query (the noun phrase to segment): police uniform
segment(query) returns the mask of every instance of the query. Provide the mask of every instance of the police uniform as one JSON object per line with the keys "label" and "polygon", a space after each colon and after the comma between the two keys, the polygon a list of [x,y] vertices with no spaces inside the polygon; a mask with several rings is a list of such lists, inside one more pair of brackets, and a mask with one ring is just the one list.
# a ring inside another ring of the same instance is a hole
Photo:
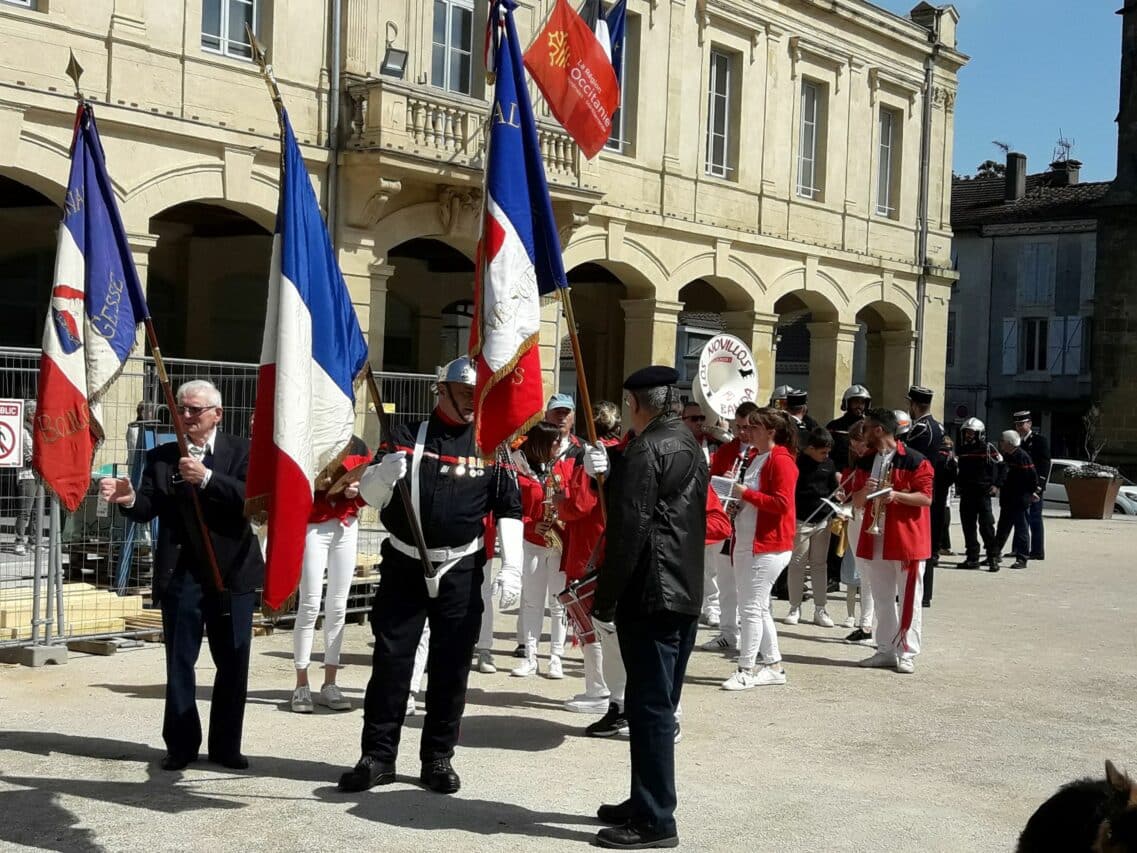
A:
{"label": "police uniform", "polygon": [[[1051,452],[1048,440],[1041,433],[1032,431],[1023,437],[1021,446],[1030,457],[1035,467],[1038,480],[1037,492],[1039,500],[1031,504],[1028,510],[1028,522],[1030,537],[1029,560],[1045,560],[1043,509],[1043,497],[1050,474],[1051,464]],[[1013,414],[1015,425],[1031,421],[1031,412],[1021,411]]]}
{"label": "police uniform", "polygon": [[807,445],[808,434],[820,425],[811,417],[806,411],[800,417],[792,413],[792,409],[804,407],[808,404],[808,391],[796,389],[788,393],[786,399],[786,408],[790,413],[798,428],[798,446],[799,450]]}
{"label": "police uniform", "polygon": [[957,450],[958,472],[956,484],[959,497],[959,513],[966,544],[965,568],[979,568],[980,542],[985,550],[989,570],[998,571],[998,556],[995,541],[995,526],[991,503],[992,493],[1002,485],[1004,474],[1002,457],[998,450],[986,441],[984,423],[976,418],[971,418],[963,424],[960,434],[962,440]]}
{"label": "police uniform", "polygon": [[[941,464],[942,458],[939,452],[944,438],[943,427],[928,413],[914,418],[904,442],[907,447],[920,453],[933,467],[936,480],[941,481],[947,475]],[[930,606],[933,594],[934,578],[934,569],[937,565],[947,507],[947,488],[941,488],[933,491],[933,503],[930,510],[930,530],[931,554],[926,563],[923,581],[923,606]],[[909,388],[907,398],[910,402],[920,405],[931,405],[935,393],[926,387],[914,385]]]}
{"label": "police uniform", "polygon": [[[851,385],[843,394],[841,405],[842,415],[828,423],[826,427],[833,439],[833,445],[830,456],[834,461],[838,470],[842,470],[850,465],[850,447],[849,432],[853,425],[864,419],[864,414],[855,414],[848,410],[848,404],[851,399],[859,398],[865,400],[865,411],[871,403],[871,394],[864,385]],[[830,537],[830,542],[827,560],[827,575],[830,585],[840,581],[842,558],[837,553],[841,537]]]}
{"label": "police uniform", "polygon": [[[359,488],[369,504],[381,507],[381,520],[389,535],[382,545],[381,580],[369,615],[375,640],[371,675],[366,692],[360,763],[340,779],[341,789],[358,790],[394,781],[395,764],[407,703],[415,655],[426,622],[430,625],[426,709],[420,748],[423,783],[444,794],[458,790],[458,777],[450,766],[464,708],[471,657],[483,612],[482,581],[492,540],[487,534],[487,517],[492,516],[502,535],[503,573],[520,580],[521,534],[521,505],[517,481],[509,465],[479,460],[472,424],[454,421],[437,408],[426,422],[396,426],[389,437],[390,452],[366,471]],[[391,497],[400,474],[380,483],[383,466],[398,463],[397,454],[405,453],[405,474],[431,560],[440,572],[436,591],[429,589],[403,502]],[[447,374],[456,373],[465,384],[473,385],[473,369],[464,357],[451,364]]]}

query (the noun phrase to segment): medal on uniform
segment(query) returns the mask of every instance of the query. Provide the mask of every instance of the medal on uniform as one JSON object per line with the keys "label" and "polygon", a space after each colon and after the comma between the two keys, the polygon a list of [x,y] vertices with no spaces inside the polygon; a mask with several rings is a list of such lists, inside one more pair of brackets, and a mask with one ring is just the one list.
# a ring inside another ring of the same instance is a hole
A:
{"label": "medal on uniform", "polygon": [[458,461],[453,470],[454,476],[460,478],[466,475],[467,466],[465,465],[466,457],[458,457]]}

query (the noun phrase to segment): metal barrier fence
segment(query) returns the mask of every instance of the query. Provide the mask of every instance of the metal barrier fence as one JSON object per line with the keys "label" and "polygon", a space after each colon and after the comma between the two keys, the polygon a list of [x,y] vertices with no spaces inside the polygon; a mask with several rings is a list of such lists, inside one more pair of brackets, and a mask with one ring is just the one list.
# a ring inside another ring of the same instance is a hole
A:
{"label": "metal barrier fence", "polygon": [[[146,450],[171,438],[168,413],[152,359],[133,359],[103,399],[102,421],[107,435],[94,460],[91,487],[75,513],[68,513],[32,479],[14,469],[0,469],[0,648],[86,639],[153,635],[160,631],[160,612],[150,609],[149,592],[153,571],[151,546],[157,534],[157,524],[135,525],[97,497],[97,479],[103,476],[140,476]],[[247,437],[256,394],[257,365],[166,358],[167,369],[174,384],[202,377],[215,383],[223,396],[226,430]],[[422,420],[433,409],[435,376],[414,374],[376,374],[393,422]],[[365,511],[361,519],[357,555],[357,580],[349,599],[349,612],[360,613],[369,606],[381,542],[385,535],[372,511]],[[35,399],[39,368],[39,350],[0,348],[0,397]],[[362,430],[373,446],[378,431],[370,414]]]}

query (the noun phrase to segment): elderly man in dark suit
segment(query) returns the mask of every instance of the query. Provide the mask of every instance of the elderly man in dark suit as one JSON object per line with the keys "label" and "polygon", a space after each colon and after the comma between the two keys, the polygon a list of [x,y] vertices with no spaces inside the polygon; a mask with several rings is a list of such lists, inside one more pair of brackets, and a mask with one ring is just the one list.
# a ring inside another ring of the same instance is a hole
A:
{"label": "elderly man in dark suit", "polygon": [[[148,452],[140,486],[136,493],[128,478],[106,478],[100,481],[100,494],[137,523],[159,518],[160,528],[153,579],[153,601],[161,606],[165,640],[167,677],[163,734],[168,752],[162,768],[177,771],[196,760],[203,735],[195,700],[195,667],[205,629],[216,671],[212,696],[208,742],[209,760],[233,769],[246,769],[249,763],[240,750],[248,677],[255,592],[264,579],[264,563],[258,543],[244,515],[245,486],[249,457],[249,440],[218,431],[223,412],[221,396],[213,384],[199,380],[183,384],[176,395],[188,439],[188,456],[181,457],[176,443],[167,443]],[[191,489],[197,493],[224,586],[219,590],[208,561],[194,510]]]}

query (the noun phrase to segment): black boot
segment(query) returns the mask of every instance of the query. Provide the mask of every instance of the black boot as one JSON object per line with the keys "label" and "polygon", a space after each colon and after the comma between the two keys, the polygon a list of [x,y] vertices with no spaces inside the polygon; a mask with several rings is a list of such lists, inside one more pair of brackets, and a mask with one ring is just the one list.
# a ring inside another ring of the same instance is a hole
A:
{"label": "black boot", "polygon": [[666,833],[661,833],[638,827],[630,823],[616,827],[610,827],[600,830],[595,839],[596,845],[603,848],[616,849],[634,849],[667,848],[677,847],[679,842],[676,832]]}
{"label": "black boot", "polygon": [[597,812],[597,819],[602,823],[615,826],[620,826],[630,822],[632,815],[630,800],[626,800],[621,803],[615,805],[607,804],[601,805]]}
{"label": "black boot", "polygon": [[449,758],[440,758],[423,763],[420,779],[426,787],[438,793],[447,794],[456,793],[460,788],[460,778],[452,766]]}
{"label": "black boot", "polygon": [[356,792],[363,791],[375,786],[390,784],[396,781],[395,767],[394,763],[383,762],[369,755],[364,755],[354,768],[341,775],[338,786],[340,790],[348,792]]}

